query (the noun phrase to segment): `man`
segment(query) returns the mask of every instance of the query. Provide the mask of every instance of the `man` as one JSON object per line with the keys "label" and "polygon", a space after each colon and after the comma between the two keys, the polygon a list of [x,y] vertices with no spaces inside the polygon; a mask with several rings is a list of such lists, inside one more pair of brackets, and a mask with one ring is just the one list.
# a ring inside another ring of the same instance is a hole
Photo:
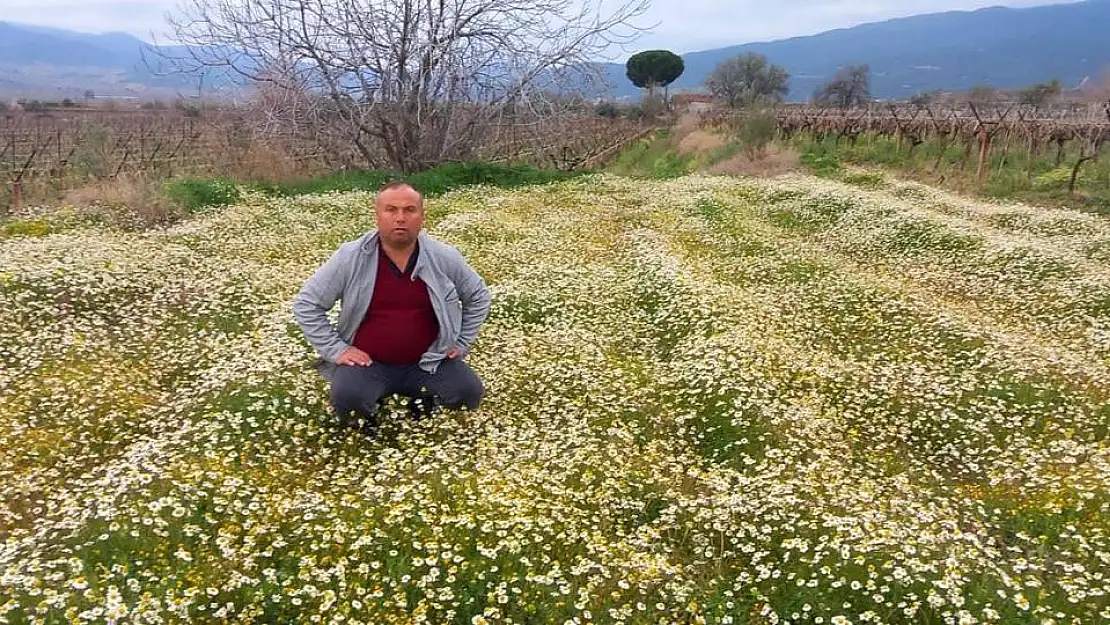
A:
{"label": "man", "polygon": [[[423,195],[409,183],[394,182],[380,188],[374,205],[378,229],[343,244],[305,284],[292,303],[295,318],[306,338],[320,356],[315,367],[331,384],[330,401],[342,424],[352,423],[352,417],[361,418],[369,433],[377,427],[377,413],[385,398],[396,393],[409,397],[410,413],[426,414],[436,407],[477,409],[485,392],[481,381],[464,360],[489,312],[491,297],[485,282],[468,264],[457,249],[435,239],[422,230],[425,216]],[[338,299],[342,302],[337,327],[333,327],[326,315]]]}

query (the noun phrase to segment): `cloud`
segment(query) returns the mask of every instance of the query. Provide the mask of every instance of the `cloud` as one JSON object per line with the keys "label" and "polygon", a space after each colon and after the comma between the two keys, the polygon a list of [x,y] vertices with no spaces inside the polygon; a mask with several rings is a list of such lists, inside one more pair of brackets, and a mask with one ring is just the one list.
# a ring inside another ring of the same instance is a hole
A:
{"label": "cloud", "polygon": [[175,8],[176,0],[86,0],[79,2],[75,0],[0,0],[0,20],[94,33],[103,32],[127,32],[148,41],[152,32],[162,39],[166,29],[165,14]]}
{"label": "cloud", "polygon": [[[896,17],[950,10],[966,10],[1001,4],[1014,7],[1052,4],[1043,0],[889,0],[713,0],[652,0],[651,9],[640,19],[644,24],[658,24],[634,44],[634,49],[665,48],[681,53],[739,44],[808,34]],[[0,0],[0,20],[28,23],[91,32],[124,31],[149,40],[151,31],[163,38],[165,30],[165,14],[176,7],[176,0]],[[629,52],[613,51],[613,55],[626,58]]]}

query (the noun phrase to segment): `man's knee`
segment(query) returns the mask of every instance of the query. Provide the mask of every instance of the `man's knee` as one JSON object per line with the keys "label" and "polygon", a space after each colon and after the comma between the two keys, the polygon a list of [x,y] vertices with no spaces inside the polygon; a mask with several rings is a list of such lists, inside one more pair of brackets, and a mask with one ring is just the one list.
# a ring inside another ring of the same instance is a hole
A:
{"label": "man's knee", "polygon": [[469,410],[477,410],[482,402],[485,392],[484,385],[477,376],[473,376],[460,390],[459,405]]}
{"label": "man's knee", "polygon": [[376,413],[378,401],[382,398],[380,392],[373,386],[362,386],[343,381],[338,379],[331,387],[330,400],[333,407],[339,416],[347,416],[353,412],[362,416],[369,416]]}
{"label": "man's knee", "polygon": [[479,377],[466,366],[461,363],[458,371],[452,371],[451,380],[449,384],[437,394],[440,404],[449,409],[457,409],[464,408],[468,410],[477,410],[481,404],[485,394],[485,388]]}

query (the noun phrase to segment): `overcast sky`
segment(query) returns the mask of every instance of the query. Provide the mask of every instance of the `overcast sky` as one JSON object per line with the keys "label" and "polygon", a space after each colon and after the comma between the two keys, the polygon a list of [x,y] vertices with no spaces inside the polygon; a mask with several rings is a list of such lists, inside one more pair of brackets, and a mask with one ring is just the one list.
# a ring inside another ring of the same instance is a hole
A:
{"label": "overcast sky", "polygon": [[[641,18],[645,24],[658,24],[650,33],[641,37],[634,46],[638,49],[666,48],[680,53],[806,34],[894,17],[956,9],[972,9],[995,5],[1018,7],[1059,3],[1063,0],[723,0],[652,0],[651,10]],[[151,31],[161,34],[165,23],[164,15],[176,7],[177,0],[0,0],[0,21],[12,21],[92,32],[125,31],[149,40]]]}

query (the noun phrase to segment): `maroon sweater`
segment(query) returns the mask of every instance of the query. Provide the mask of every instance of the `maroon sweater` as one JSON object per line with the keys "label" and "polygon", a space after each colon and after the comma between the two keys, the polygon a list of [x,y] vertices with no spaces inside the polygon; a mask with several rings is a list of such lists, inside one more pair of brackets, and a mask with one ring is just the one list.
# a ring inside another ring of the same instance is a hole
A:
{"label": "maroon sweater", "polygon": [[389,365],[407,365],[416,364],[422,355],[438,337],[439,325],[425,284],[422,280],[413,278],[412,274],[419,252],[417,247],[403,272],[393,263],[379,246],[377,275],[374,290],[368,310],[354,337],[353,345],[368,354],[373,361]]}

